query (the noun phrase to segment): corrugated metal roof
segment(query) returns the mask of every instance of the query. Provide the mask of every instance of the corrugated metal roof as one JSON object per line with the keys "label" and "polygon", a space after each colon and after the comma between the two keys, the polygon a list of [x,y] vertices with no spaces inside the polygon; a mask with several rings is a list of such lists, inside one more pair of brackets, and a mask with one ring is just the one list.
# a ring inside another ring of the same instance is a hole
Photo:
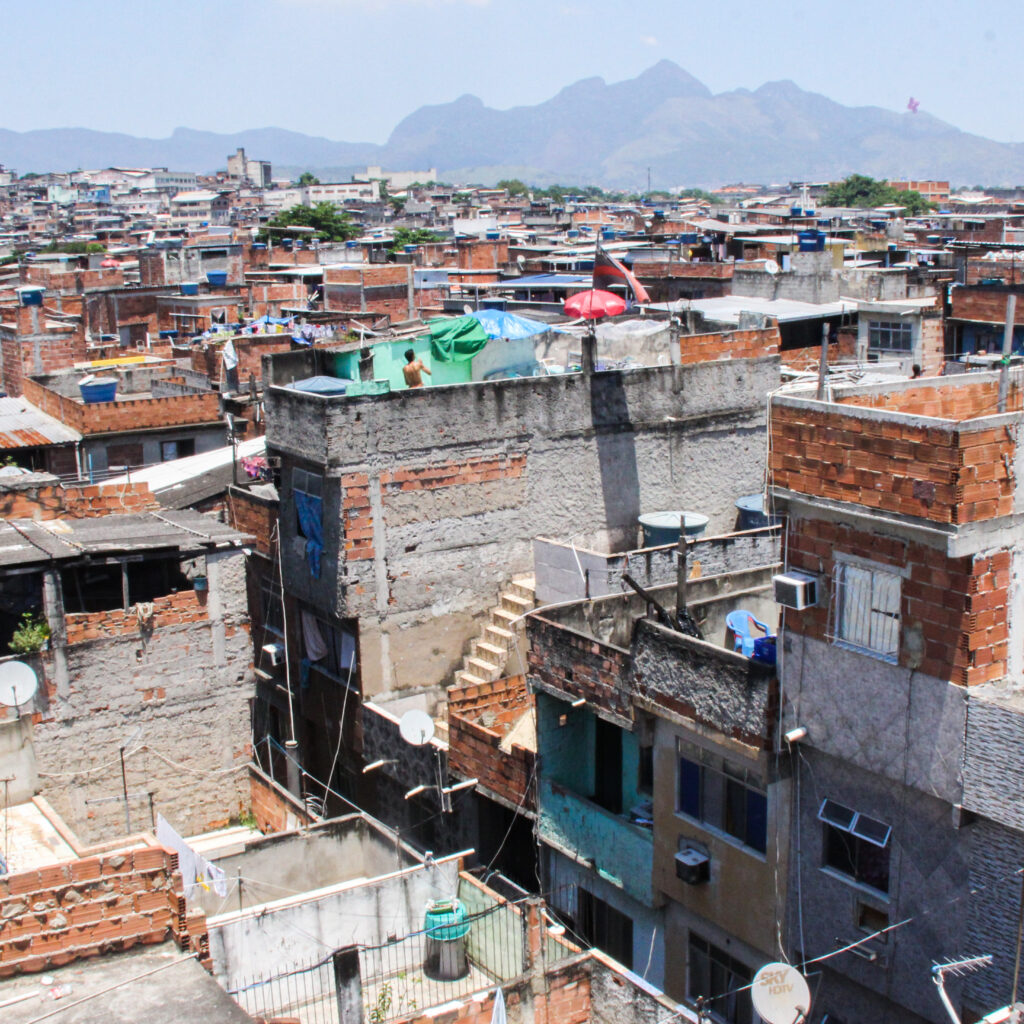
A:
{"label": "corrugated metal roof", "polygon": [[0,449],[10,449],[72,443],[81,440],[81,435],[30,404],[22,398],[0,397]]}

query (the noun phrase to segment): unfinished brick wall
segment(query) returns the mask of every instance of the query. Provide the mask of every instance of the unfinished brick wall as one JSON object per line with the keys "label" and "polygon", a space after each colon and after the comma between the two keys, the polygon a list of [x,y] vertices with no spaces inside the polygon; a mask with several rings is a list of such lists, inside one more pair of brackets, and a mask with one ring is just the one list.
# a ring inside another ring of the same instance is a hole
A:
{"label": "unfinished brick wall", "polygon": [[680,358],[681,363],[696,363],[719,359],[757,358],[763,356],[779,354],[780,336],[777,326],[768,329],[710,333],[694,335],[684,335],[679,338]]}
{"label": "unfinished brick wall", "polygon": [[[951,288],[951,318],[999,324],[1005,323],[1008,290],[1004,289],[987,290],[982,286],[974,288],[955,287]],[[1016,288],[1018,298],[1015,311],[1014,324],[1024,325],[1024,297],[1021,288]]]}
{"label": "unfinished brick wall", "polygon": [[141,429],[220,422],[219,395],[215,392],[152,398],[153,397],[88,404],[66,397],[27,377],[23,383],[23,393],[26,399],[43,411],[83,434],[126,432]]}
{"label": "unfinished brick wall", "polygon": [[537,803],[529,780],[533,777],[536,757],[534,752],[514,743],[508,753],[499,748],[502,740],[523,715],[531,713],[533,700],[522,675],[471,686],[455,686],[448,689],[449,768],[465,778],[477,778],[480,785],[515,805],[533,809]]}
{"label": "unfinished brick wall", "polygon": [[[1014,507],[1014,481],[1011,470],[1015,458],[1016,438],[1009,428],[977,429],[978,421],[971,425],[949,421],[926,426],[907,417],[887,419],[840,412],[836,406],[814,408],[810,404],[776,400],[771,407],[771,447],[769,464],[773,486],[821,497],[852,502],[871,508],[946,523],[966,523],[1011,514]],[[976,406],[974,389],[962,389],[966,394],[941,398],[945,389],[920,389],[939,406],[967,412]],[[902,400],[905,394],[917,415],[929,415],[924,395],[916,403],[913,390],[877,396],[877,403],[907,409]]]}
{"label": "unfinished brick wall", "polygon": [[[128,610],[118,609],[87,613],[68,613],[65,617],[66,638],[69,645],[92,640],[137,634],[140,628],[140,621],[135,605]],[[153,616],[145,622],[145,629],[196,622],[206,619],[205,596],[190,590],[153,599]],[[165,695],[159,691],[148,690],[151,694],[156,693],[156,700]]]}
{"label": "unfinished brick wall", "polygon": [[0,519],[54,520],[60,518],[96,518],[115,512],[138,512],[158,510],[162,507],[151,493],[148,484],[139,482],[128,485],[103,484],[62,486],[52,477],[45,476],[28,484],[14,478],[0,486]]}
{"label": "unfinished brick wall", "polygon": [[581,698],[626,720],[632,721],[632,707],[629,688],[630,668],[630,653],[608,645],[534,614],[527,617],[528,659],[528,673],[530,680],[575,698]]}
{"label": "unfinished brick wall", "polygon": [[159,944],[173,936],[185,950],[190,944],[181,879],[177,869],[177,855],[158,846],[144,849],[94,856],[6,876],[0,880],[0,905],[4,922],[0,932],[0,978],[55,968],[88,957],[127,950],[139,944]]}
{"label": "unfinished brick wall", "polygon": [[250,797],[250,812],[260,830],[266,834],[291,830],[301,825],[308,825],[313,821],[302,803],[253,765],[249,768]]}
{"label": "unfinished brick wall", "polygon": [[226,503],[229,523],[234,529],[255,537],[255,550],[268,557],[276,557],[276,547],[272,551],[271,537],[277,522],[278,512],[278,504],[276,500],[259,496],[244,488],[232,486],[227,493]]}
{"label": "unfinished brick wall", "polygon": [[342,495],[342,539],[346,560],[353,561],[375,558],[373,542],[373,518],[371,511],[369,492],[369,476],[364,473],[343,474],[341,479]]}
{"label": "unfinished brick wall", "polygon": [[1007,669],[1008,601],[1011,556],[1009,550],[952,559],[930,547],[820,519],[797,517],[790,521],[787,548],[790,567],[821,576],[826,593],[817,606],[801,611],[787,610],[786,629],[817,639],[829,639],[836,598],[832,582],[838,554],[847,554],[907,572],[901,583],[900,625],[902,630],[899,664],[965,687],[1004,677]]}

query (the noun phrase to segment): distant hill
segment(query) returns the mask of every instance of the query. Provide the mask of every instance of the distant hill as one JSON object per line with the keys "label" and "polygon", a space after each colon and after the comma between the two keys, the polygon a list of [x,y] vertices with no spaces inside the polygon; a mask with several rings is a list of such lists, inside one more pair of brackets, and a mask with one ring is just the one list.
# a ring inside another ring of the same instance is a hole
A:
{"label": "distant hill", "polygon": [[562,182],[639,189],[646,187],[648,166],[655,187],[714,185],[737,180],[769,182],[796,178],[835,179],[857,170],[878,177],[933,177],[961,184],[1009,185],[1024,181],[1024,144],[1003,144],[961,131],[925,113],[898,113],[876,107],[847,107],[785,81],[768,83],[754,91],[738,90],[715,95],[672,61],[662,61],[633,79],[608,85],[601,77],[581,80],[538,105],[495,110],[469,94],[445,104],[421,107],[399,122],[385,145],[339,142],[272,127],[224,135],[179,128],[167,139],[144,139],[83,129],[57,129],[19,133],[0,130],[0,162],[24,172],[121,165],[162,166],[208,172],[225,166],[227,155],[243,145],[251,156],[294,168],[348,168],[376,164],[395,170],[437,167],[442,179],[490,182],[511,174],[536,183]]}

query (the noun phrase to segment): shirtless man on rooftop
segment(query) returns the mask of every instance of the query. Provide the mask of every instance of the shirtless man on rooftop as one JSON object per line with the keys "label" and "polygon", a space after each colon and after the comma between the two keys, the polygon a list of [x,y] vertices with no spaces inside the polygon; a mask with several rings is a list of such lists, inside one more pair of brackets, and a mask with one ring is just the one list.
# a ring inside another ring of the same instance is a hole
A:
{"label": "shirtless man on rooftop", "polygon": [[422,361],[416,357],[413,349],[410,349],[405,352],[406,364],[402,369],[406,385],[410,388],[423,387],[422,372],[431,375],[431,371],[424,365]]}

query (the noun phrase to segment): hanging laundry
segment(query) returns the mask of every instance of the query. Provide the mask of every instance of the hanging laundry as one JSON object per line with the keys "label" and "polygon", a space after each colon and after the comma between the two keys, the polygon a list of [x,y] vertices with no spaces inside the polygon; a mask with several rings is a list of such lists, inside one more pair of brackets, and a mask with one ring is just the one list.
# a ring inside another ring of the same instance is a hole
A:
{"label": "hanging laundry", "polygon": [[182,879],[185,898],[193,898],[197,887],[209,891],[211,886],[218,896],[225,898],[227,894],[227,882],[225,872],[207,860],[190,847],[180,835],[159,813],[157,819],[156,837],[160,845],[175,852],[178,856],[179,871]]}
{"label": "hanging laundry", "polygon": [[318,621],[311,613],[303,609],[301,613],[301,624],[306,656],[311,662],[321,661],[330,652],[324,640]]}

